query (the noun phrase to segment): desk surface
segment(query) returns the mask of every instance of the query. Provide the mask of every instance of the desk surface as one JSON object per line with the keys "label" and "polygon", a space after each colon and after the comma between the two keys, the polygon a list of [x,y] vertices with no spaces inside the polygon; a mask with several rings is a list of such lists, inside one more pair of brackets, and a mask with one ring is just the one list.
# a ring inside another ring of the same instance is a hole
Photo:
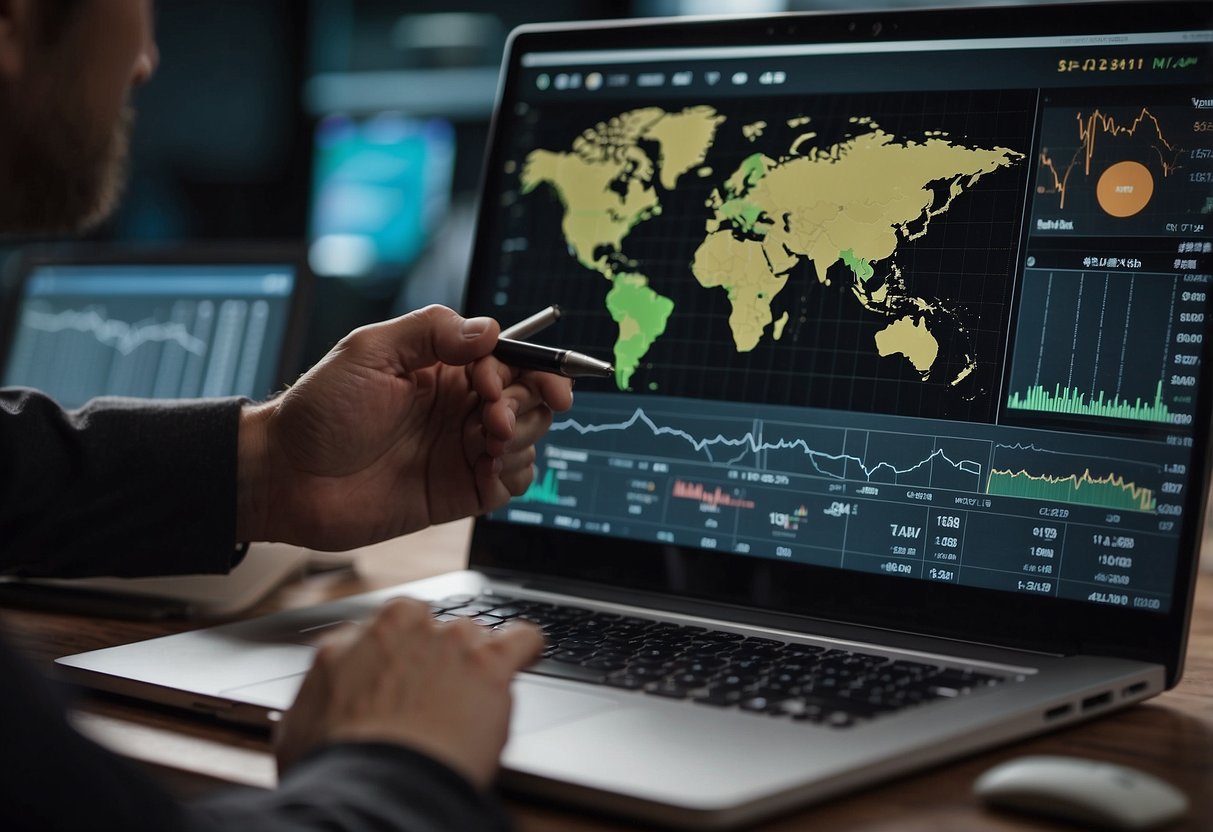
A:
{"label": "desk surface", "polygon": [[[1184,681],[1175,689],[1127,711],[933,769],[789,815],[756,828],[770,832],[793,830],[940,831],[1073,829],[986,811],[971,795],[970,784],[986,767],[1023,754],[1069,754],[1137,766],[1167,779],[1187,792],[1193,808],[1188,821],[1172,829],[1213,830],[1213,573],[1204,572],[1199,583]],[[178,792],[195,795],[226,781],[266,787],[274,782],[274,767],[265,736],[125,701],[97,698],[82,701],[73,716],[80,727],[111,747],[156,769]],[[469,525],[457,522],[362,551],[355,558],[356,570],[316,575],[278,591],[256,610],[264,612],[310,604],[459,568]],[[146,638],[196,626],[83,618],[64,614],[6,610],[1,615],[6,633],[26,655],[45,665],[58,656]],[[515,798],[508,801],[519,829],[526,832],[599,831],[638,828],[631,824]]]}

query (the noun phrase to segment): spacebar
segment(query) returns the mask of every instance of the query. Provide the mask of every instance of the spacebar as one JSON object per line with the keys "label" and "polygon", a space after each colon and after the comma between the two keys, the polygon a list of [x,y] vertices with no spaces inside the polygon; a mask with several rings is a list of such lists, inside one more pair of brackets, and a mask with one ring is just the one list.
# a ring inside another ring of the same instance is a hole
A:
{"label": "spacebar", "polygon": [[578,665],[555,661],[548,659],[541,659],[526,669],[525,672],[595,684],[602,684],[605,680],[605,672],[582,667]]}

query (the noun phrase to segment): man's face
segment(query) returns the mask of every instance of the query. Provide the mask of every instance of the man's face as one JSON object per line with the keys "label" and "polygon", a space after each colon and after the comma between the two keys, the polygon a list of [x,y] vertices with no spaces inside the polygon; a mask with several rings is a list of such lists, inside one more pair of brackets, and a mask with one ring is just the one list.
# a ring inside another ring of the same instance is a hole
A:
{"label": "man's face", "polygon": [[[158,58],[153,35],[151,0],[75,0],[74,4],[53,0],[26,0],[24,7],[29,24],[24,31],[21,58],[0,81],[0,212],[0,232],[36,232],[81,230],[102,221],[112,210],[123,185],[132,114],[129,98],[131,90],[151,76]],[[21,15],[22,0],[16,0],[9,8]]]}

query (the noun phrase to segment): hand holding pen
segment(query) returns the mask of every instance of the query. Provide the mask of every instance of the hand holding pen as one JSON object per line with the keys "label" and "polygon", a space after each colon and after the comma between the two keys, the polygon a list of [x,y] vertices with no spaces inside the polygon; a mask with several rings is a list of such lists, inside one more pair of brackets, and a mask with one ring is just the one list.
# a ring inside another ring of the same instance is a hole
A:
{"label": "hand holding pen", "polygon": [[493,355],[507,364],[523,369],[532,369],[555,373],[569,378],[588,377],[611,377],[615,371],[611,364],[574,351],[532,344],[522,340],[540,331],[556,321],[562,313],[558,306],[553,305],[513,325],[502,330]]}

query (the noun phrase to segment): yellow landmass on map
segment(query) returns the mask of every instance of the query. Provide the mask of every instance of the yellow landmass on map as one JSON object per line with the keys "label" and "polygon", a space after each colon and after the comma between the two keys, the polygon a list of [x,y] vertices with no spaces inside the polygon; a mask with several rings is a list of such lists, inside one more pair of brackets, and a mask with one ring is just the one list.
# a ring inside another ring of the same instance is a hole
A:
{"label": "yellow landmass on map", "polygon": [[761,137],[767,126],[767,122],[760,120],[747,125],[743,125],[741,129],[744,138],[752,142]]}
{"label": "yellow landmass on map", "polygon": [[[562,224],[563,235],[580,264],[610,277],[608,252],[618,251],[624,238],[636,224],[660,211],[659,199],[642,172],[652,166],[642,152],[634,148],[621,150],[618,161],[588,161],[579,154],[536,150],[528,156],[520,178],[524,194],[543,182],[552,184],[565,208]],[[618,191],[610,186],[616,182],[621,183]]]}
{"label": "yellow landmass on map", "polygon": [[[571,153],[538,149],[528,154],[519,177],[523,195],[546,182],[553,188],[564,207],[562,226],[564,237],[580,263],[610,278],[613,273],[610,257],[620,251],[623,240],[635,225],[661,212],[660,200],[653,183],[655,174],[665,189],[673,189],[681,175],[704,162],[718,126],[725,120],[713,108],[701,105],[670,114],[657,107],[642,108],[621,114],[584,131],[573,143]],[[660,156],[655,163],[640,145],[641,139],[657,143]]]}
{"label": "yellow landmass on map", "polygon": [[799,154],[801,146],[816,138],[818,134],[814,131],[810,131],[799,136],[793,141],[789,148],[789,154]]}
{"label": "yellow landmass on map", "polygon": [[923,320],[915,321],[910,317],[902,317],[874,335],[877,352],[883,357],[900,354],[906,357],[925,380],[929,378],[931,368],[939,353],[939,344]]}
{"label": "yellow landmass on map", "polygon": [[660,179],[662,186],[668,190],[674,189],[680,176],[705,161],[707,153],[713,142],[717,128],[726,119],[709,106],[702,105],[685,109],[678,113],[668,113],[648,126],[641,134],[641,138],[656,141],[660,148],[659,166],[661,174]]}
{"label": "yellow landmass on map", "polygon": [[719,231],[708,235],[696,252],[692,265],[692,271],[698,282],[705,288],[724,287],[731,305],[729,323],[737,350],[741,352],[750,351],[758,344],[766,327],[772,323],[771,301],[786,286],[787,275],[774,275],[769,268],[760,243],[750,240],[736,240],[729,231]]}
{"label": "yellow landmass on map", "polygon": [[[851,122],[869,131],[829,146],[800,149],[816,135],[804,133],[791,145],[801,154],[775,159],[756,155],[747,158],[708,201],[714,216],[705,222],[706,238],[694,257],[692,271],[702,286],[724,286],[734,309],[729,321],[738,350],[754,349],[773,316],[769,306],[793,267],[808,259],[818,281],[827,283],[827,269],[842,260],[852,271],[852,291],[865,309],[892,317],[910,309],[926,313],[938,311],[928,301],[906,295],[899,271],[876,277],[870,264],[889,259],[902,241],[917,239],[927,232],[931,219],[949,210],[954,200],[986,174],[1008,167],[1024,158],[1023,154],[1006,148],[968,148],[937,136],[923,141],[899,141],[866,117],[854,117]],[[924,377],[940,351],[923,315],[900,318],[881,333],[882,355],[903,354]]]}
{"label": "yellow landmass on map", "polygon": [[[701,176],[710,175],[712,169],[704,165],[718,126],[726,120],[711,107],[701,104],[671,114],[657,107],[640,108],[619,115],[584,131],[575,139],[569,152],[538,149],[528,154],[519,176],[522,194],[527,194],[546,182],[563,205],[562,233],[578,262],[613,282],[603,301],[620,329],[614,347],[617,387],[630,390],[631,379],[651,345],[664,332],[675,302],[651,289],[647,276],[634,270],[636,264],[622,256],[622,243],[634,226],[661,213],[661,203],[654,179],[668,192],[674,189],[682,175],[696,168]],[[656,143],[658,160],[654,161],[644,147]]]}
{"label": "yellow landmass on map", "polygon": [[[817,153],[790,159],[770,170],[747,194],[746,199],[784,222],[774,223],[762,243],[773,264],[802,256],[810,260],[820,281],[845,249],[868,263],[889,258],[897,248],[900,239],[913,240],[925,234],[931,219],[949,210],[954,199],[984,175],[1009,166],[1024,156],[1006,148],[983,149],[962,147],[942,139],[900,143],[890,134],[878,128]],[[945,183],[946,195],[941,202],[931,183]]]}
{"label": "yellow landmass on map", "polygon": [[781,339],[783,333],[789,318],[789,314],[786,310],[774,323],[773,332],[773,338],[777,341]]}

